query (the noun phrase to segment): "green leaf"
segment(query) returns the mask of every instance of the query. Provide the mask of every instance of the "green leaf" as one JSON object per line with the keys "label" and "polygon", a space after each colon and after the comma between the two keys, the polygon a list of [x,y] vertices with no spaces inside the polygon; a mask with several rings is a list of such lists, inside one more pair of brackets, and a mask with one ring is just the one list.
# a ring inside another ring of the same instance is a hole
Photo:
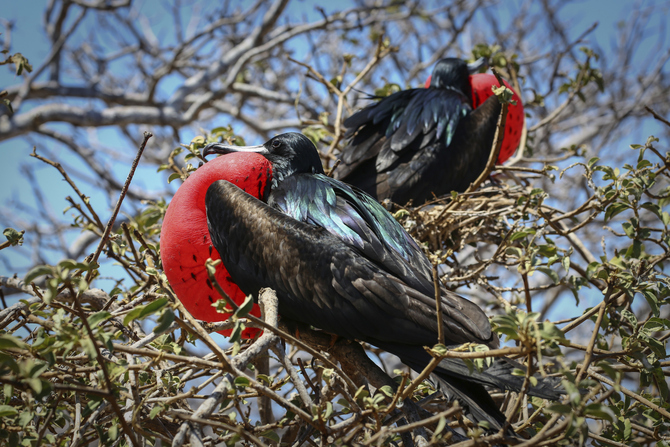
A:
{"label": "green leaf", "polygon": [[156,312],[168,304],[168,298],[160,298],[144,306],[141,313],[140,312],[139,318],[143,318]]}
{"label": "green leaf", "polygon": [[491,424],[487,421],[482,420],[477,423],[477,425],[485,430],[489,431],[492,430]]}
{"label": "green leaf", "polygon": [[628,310],[624,309],[621,313],[621,316],[625,319],[634,327],[636,327],[638,322],[637,318],[634,313]]}
{"label": "green leaf", "polygon": [[191,140],[191,144],[200,145],[204,145],[205,143],[206,142],[204,137],[202,136],[196,136]]}
{"label": "green leaf", "polygon": [[585,407],[584,413],[589,416],[597,418],[604,419],[612,423],[616,418],[614,413],[608,406],[600,404],[594,403],[595,404],[590,404]]}
{"label": "green leaf", "polygon": [[556,284],[560,281],[558,275],[555,271],[548,267],[540,266],[539,266],[534,269],[543,273],[549,277],[553,280],[554,284]]}
{"label": "green leaf", "polygon": [[570,268],[570,258],[569,256],[565,256],[564,258],[563,256],[562,263],[563,267],[567,274],[569,272]]}
{"label": "green leaf", "polygon": [[543,339],[548,340],[565,340],[565,334],[554,324],[550,322],[544,322],[540,324],[540,334]]}
{"label": "green leaf", "polygon": [[273,378],[264,374],[257,374],[256,378],[261,381],[265,382],[268,386],[271,386],[273,383]]}
{"label": "green leaf", "polygon": [[670,321],[659,318],[651,318],[644,324],[643,331],[651,334],[651,333],[664,330],[665,327],[670,327]]}
{"label": "green leaf", "polygon": [[369,392],[365,389],[365,386],[361,386],[357,391],[354,396],[354,401],[359,401],[369,396]]}
{"label": "green leaf", "polygon": [[594,157],[590,159],[587,164],[588,167],[591,168],[600,160],[598,157]]}
{"label": "green leaf", "polygon": [[244,317],[252,310],[254,303],[254,301],[252,295],[248,295],[245,299],[243,303],[239,306],[235,313],[235,317],[240,318]]}
{"label": "green leaf", "polygon": [[652,163],[648,160],[644,159],[640,159],[636,167],[637,170],[641,170],[647,167],[652,166]]}
{"label": "green leaf", "polygon": [[341,406],[343,407],[342,413],[348,413],[351,411],[349,402],[345,399],[344,398],[340,398],[336,403]]}
{"label": "green leaf", "polygon": [[392,398],[394,394],[394,391],[391,386],[387,385],[385,385],[380,388],[379,387],[379,391],[388,397]]}
{"label": "green leaf", "polygon": [[513,241],[524,238],[525,237],[532,233],[532,232],[525,230],[514,233],[509,239],[511,241]]}
{"label": "green leaf", "polygon": [[634,240],[632,245],[628,247],[627,252],[626,250],[626,255],[628,258],[632,258],[639,259],[644,251],[644,248],[641,241],[637,240]]}
{"label": "green leaf", "polygon": [[515,257],[519,259],[523,256],[523,252],[520,248],[516,247],[507,247],[505,251],[506,255]]}
{"label": "green leaf", "polygon": [[17,337],[7,334],[0,334],[0,350],[9,349],[20,349],[27,348],[27,344]]}
{"label": "green leaf", "polygon": [[647,344],[656,355],[657,357],[662,359],[667,357],[665,348],[665,344],[659,341],[655,338],[650,338],[646,340]]}
{"label": "green leaf", "polygon": [[11,406],[7,405],[0,405],[0,418],[15,416],[17,413],[18,415],[18,410],[15,408]]}
{"label": "green leaf", "polygon": [[631,208],[629,204],[619,202],[618,203],[614,203],[607,207],[605,214],[605,221],[612,219],[615,216],[626,210]]}
{"label": "green leaf", "polygon": [[401,209],[399,210],[393,214],[393,217],[397,220],[399,220],[410,215],[409,211],[408,211],[405,209]]}
{"label": "green leaf", "polygon": [[220,126],[211,130],[211,134],[213,135],[232,132],[232,128],[231,126],[225,127]]}
{"label": "green leaf", "polygon": [[32,283],[35,279],[41,276],[53,274],[53,267],[45,265],[41,265],[35,267],[28,272],[24,279],[24,283],[28,284]]}
{"label": "green leaf", "polygon": [[503,85],[504,86],[498,87],[492,87],[494,93],[498,98],[501,104],[506,104],[510,103],[514,93],[512,90]]}
{"label": "green leaf", "polygon": [[[667,380],[666,380],[663,368],[657,367],[652,369],[652,373],[656,380],[657,385],[659,390],[659,393],[663,400],[667,402],[669,392]],[[662,349],[662,354],[664,354],[664,346],[660,349]]]}
{"label": "green leaf", "polygon": [[127,325],[131,322],[137,319],[142,319],[156,312],[166,305],[168,302],[167,298],[160,298],[146,305],[137,307],[132,310],[125,316],[123,324]]}
{"label": "green leaf", "polygon": [[117,425],[111,425],[108,430],[108,433],[107,431],[110,440],[113,441],[117,439],[118,437],[119,426]]}
{"label": "green leaf", "polygon": [[168,178],[168,183],[170,183],[175,180],[182,177],[180,173],[172,173]]}
{"label": "green leaf", "polygon": [[250,384],[251,383],[249,379],[245,377],[239,376],[241,377],[236,377],[234,380],[234,384],[235,386],[244,387],[248,387]]}
{"label": "green leaf", "polygon": [[27,378],[22,380],[29,385],[36,394],[40,394],[42,391],[43,381],[38,378]]}
{"label": "green leaf", "polygon": [[157,415],[163,411],[164,409],[162,405],[158,404],[154,406],[150,412],[149,417],[150,419],[154,419],[156,415]]}
{"label": "green leaf", "polygon": [[[3,390],[6,402],[9,402],[13,393],[14,387],[10,384],[4,384],[3,386]],[[0,363],[4,363],[2,362],[0,362]]]}
{"label": "green leaf", "polygon": [[80,293],[83,292],[85,292],[88,288],[89,284],[84,277],[79,278],[79,279],[77,288]]}
{"label": "green leaf", "polygon": [[603,372],[610,378],[617,383],[621,373],[614,369],[609,363],[605,361],[597,362],[597,366],[602,369]]}
{"label": "green leaf", "polygon": [[236,343],[240,340],[242,332],[245,328],[245,325],[239,320],[235,322],[235,325],[231,333],[229,338],[231,343]]}
{"label": "green leaf", "polygon": [[445,345],[441,344],[436,344],[432,349],[432,353],[433,351],[434,355],[441,356],[446,354],[448,350],[448,349]]}
{"label": "green leaf", "polygon": [[175,316],[173,311],[170,307],[166,307],[158,318],[158,324],[154,327],[153,332],[159,334],[169,329],[169,328],[175,320]]}
{"label": "green leaf", "polygon": [[326,403],[326,408],[324,412],[322,418],[325,420],[329,420],[332,415],[334,411],[333,407],[332,402],[328,401]]}
{"label": "green leaf", "polygon": [[440,434],[444,429],[444,428],[446,425],[446,418],[444,417],[440,417],[436,428],[434,432],[434,436],[436,436]]}
{"label": "green leaf", "polygon": [[0,65],[2,65],[10,63],[14,63],[16,72],[16,75],[22,75],[24,68],[29,74],[33,69],[27,58],[26,58],[20,53],[16,53],[11,56],[4,61],[0,61]]}
{"label": "green leaf", "polygon": [[12,246],[21,245],[23,244],[23,236],[26,230],[18,231],[12,228],[7,228],[3,231],[3,235],[5,236]]}
{"label": "green leaf", "polygon": [[641,204],[642,208],[646,209],[656,215],[659,219],[663,220],[662,211],[659,205],[654,203],[648,202]]}
{"label": "green leaf", "polygon": [[143,309],[143,306],[139,306],[131,310],[124,318],[123,322],[124,326],[126,326],[138,318]]}
{"label": "green leaf", "polygon": [[628,222],[624,222],[623,224],[622,222],[622,228],[623,228],[626,235],[630,238],[634,238],[635,234],[635,228],[632,224]]}
{"label": "green leaf", "polygon": [[623,430],[624,439],[629,440],[632,434],[632,427],[631,422],[629,418],[625,418],[623,422],[624,422],[624,432]]}
{"label": "green leaf", "polygon": [[111,317],[111,313],[106,311],[100,311],[88,317],[88,324],[92,327],[93,327],[97,326],[100,322],[105,320]]}
{"label": "green leaf", "polygon": [[270,440],[277,444],[279,444],[280,440],[280,438],[276,432],[272,430],[268,430],[259,434],[260,436]]}

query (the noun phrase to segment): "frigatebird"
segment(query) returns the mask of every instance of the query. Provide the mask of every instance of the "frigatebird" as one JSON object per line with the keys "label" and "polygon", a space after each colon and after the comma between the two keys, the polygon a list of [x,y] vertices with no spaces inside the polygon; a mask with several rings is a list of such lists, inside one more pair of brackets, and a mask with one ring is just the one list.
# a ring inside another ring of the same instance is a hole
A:
{"label": "frigatebird", "polygon": [[[469,75],[485,64],[483,59],[471,64],[457,58],[446,58],[439,61],[427,83],[427,88],[417,88],[400,91],[367,106],[345,120],[347,145],[340,154],[341,163],[335,171],[336,178],[360,188],[380,201],[387,199],[402,205],[411,200],[419,206],[429,199],[456,191],[463,192],[484,170],[491,152],[501,105],[491,88],[498,85],[496,78],[488,74]],[[502,163],[512,155],[518,146],[523,125],[523,107],[516,92],[512,98],[517,104],[509,106],[503,144],[497,162]]]}
{"label": "frigatebird", "polygon": [[[227,181],[216,181],[207,189],[206,200],[207,220],[212,241],[232,279],[244,293],[256,296],[261,288],[270,287],[277,292],[281,319],[316,327],[328,333],[354,340],[364,341],[398,356],[401,361],[416,371],[421,371],[432,359],[423,346],[432,346],[438,342],[438,325],[431,263],[415,242],[382,206],[362,191],[325,175],[315,146],[303,134],[287,133],[273,138],[261,146],[245,147],[211,144],[204,149],[203,155],[244,151],[262,153],[271,164],[272,178],[267,199],[258,200]],[[517,364],[502,359],[483,372],[471,371],[458,359],[445,359],[434,371],[434,375],[445,394],[456,396],[469,410],[474,421],[486,421],[496,430],[504,426],[506,419],[483,386],[520,391],[524,378],[510,374]],[[472,302],[440,286],[443,331],[446,346],[472,342],[497,347],[498,341],[484,312]],[[529,392],[543,398],[556,399],[560,394],[550,384],[542,381]]]}

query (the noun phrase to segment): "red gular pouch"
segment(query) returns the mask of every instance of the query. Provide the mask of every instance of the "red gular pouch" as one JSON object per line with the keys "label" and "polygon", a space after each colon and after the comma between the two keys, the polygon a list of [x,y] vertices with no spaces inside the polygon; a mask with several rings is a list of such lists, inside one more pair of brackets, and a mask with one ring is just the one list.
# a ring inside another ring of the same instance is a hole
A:
{"label": "red gular pouch", "polygon": [[[194,172],[178,189],[169,205],[163,222],[160,241],[163,268],[169,282],[182,304],[196,319],[212,322],[224,321],[230,317],[231,313],[219,313],[213,305],[222,298],[210,282],[205,266],[207,258],[217,260],[221,258],[212,244],[208,229],[205,204],[206,191],[212,183],[219,180],[227,180],[254,197],[262,199],[268,195],[272,175],[271,164],[264,156],[254,153],[231,153],[209,161]],[[235,303],[240,304],[244,303],[245,295],[233,281],[221,262],[217,267],[215,278],[222,288]],[[261,331],[256,328],[246,328],[242,334],[242,338],[253,338]],[[260,317],[260,309],[255,303],[250,314]],[[224,335],[230,335],[231,330],[219,331]]]}
{"label": "red gular pouch", "polygon": [[[505,79],[504,85],[514,92],[512,100],[517,104],[509,104],[503,141],[497,162],[497,164],[502,164],[514,154],[520,143],[525,118],[523,104],[518,94]],[[498,88],[499,84],[494,74],[484,73],[480,73],[469,76],[472,93],[472,105],[474,110],[486,101],[493,93],[492,87]],[[429,88],[433,76],[429,76],[425,83],[425,88]]]}
{"label": "red gular pouch", "polygon": [[[509,103],[502,146],[498,157],[497,164],[502,164],[514,154],[518,147],[520,142],[525,118],[523,104],[518,94],[505,79],[503,81],[505,86],[514,92],[512,99],[516,104]],[[472,95],[473,107],[476,108],[493,95],[492,87],[498,88],[499,84],[494,74],[482,73],[469,76],[472,89]]]}

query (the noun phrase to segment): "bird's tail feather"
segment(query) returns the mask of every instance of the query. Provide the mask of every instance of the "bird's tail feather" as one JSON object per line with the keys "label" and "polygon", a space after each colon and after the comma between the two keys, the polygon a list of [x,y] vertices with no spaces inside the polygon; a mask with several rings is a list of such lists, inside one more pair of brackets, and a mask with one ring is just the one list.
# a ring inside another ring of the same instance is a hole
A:
{"label": "bird's tail feather", "polygon": [[[442,392],[449,400],[457,399],[464,408],[466,416],[475,422],[479,422],[483,421],[487,422],[491,430],[498,431],[506,424],[507,420],[505,416],[491,397],[489,393],[483,386],[464,380],[438,374],[433,374],[432,378],[435,380],[438,390]],[[514,432],[508,429],[509,435]]]}
{"label": "bird's tail feather", "polygon": [[[449,398],[457,398],[466,409],[466,414],[476,422],[487,421],[493,430],[498,430],[504,426],[506,419],[490,396],[486,388],[494,388],[513,391],[521,391],[525,376],[512,374],[514,369],[526,370],[525,366],[508,359],[496,359],[493,364],[482,371],[471,369],[460,359],[449,358],[442,360],[432,373],[432,377],[437,383],[442,392]],[[556,388],[560,382],[556,379],[538,377],[537,384],[530,387],[528,391],[529,395],[551,400],[557,400],[565,392]],[[400,350],[396,347],[394,354],[398,355],[401,361],[416,371],[420,371],[430,362],[430,357],[427,352],[414,349]]]}
{"label": "bird's tail feather", "polygon": [[[526,367],[515,361],[504,358],[496,359],[493,364],[482,371],[474,369],[471,371],[465,363],[459,359],[452,358],[442,360],[436,369],[434,373],[441,375],[453,376],[458,378],[463,377],[470,381],[478,383],[485,386],[512,391],[520,391],[526,378],[522,375],[513,375],[513,371],[516,369],[526,372]],[[538,379],[536,386],[531,386],[528,390],[529,395],[551,400],[557,400],[564,392],[560,389],[556,389],[560,382],[559,379],[535,377]]]}

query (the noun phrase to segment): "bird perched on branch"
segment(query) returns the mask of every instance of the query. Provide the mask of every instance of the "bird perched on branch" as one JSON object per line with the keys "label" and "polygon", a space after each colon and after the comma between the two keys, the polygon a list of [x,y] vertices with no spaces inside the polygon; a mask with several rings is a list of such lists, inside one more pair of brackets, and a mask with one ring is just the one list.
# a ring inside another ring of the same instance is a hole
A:
{"label": "bird perched on branch", "polygon": [[[433,346],[438,340],[438,324],[442,326],[446,346],[473,342],[495,347],[499,343],[483,311],[476,305],[440,285],[441,319],[438,323],[431,263],[414,241],[383,207],[362,191],[325,175],[316,149],[309,139],[296,133],[278,135],[261,146],[241,147],[213,144],[206,147],[202,154],[248,152],[250,167],[258,163],[257,154],[262,154],[270,164],[270,182],[261,181],[254,197],[228,181],[216,181],[207,188],[205,203],[211,241],[218,252],[232,281],[246,294],[258,295],[260,288],[269,287],[277,292],[280,316],[284,320],[310,325],[334,335],[367,342],[396,355],[414,370],[421,371],[432,359],[423,346]],[[518,390],[522,387],[523,378],[510,374],[518,364],[501,360],[484,372],[472,371],[459,359],[444,359],[433,372],[445,394],[457,397],[475,421],[487,421],[493,430],[501,428],[506,420],[484,387]],[[542,380],[530,393],[545,398],[555,398],[560,394]]]}
{"label": "bird perched on branch", "polygon": [[[434,196],[446,195],[453,190],[463,192],[484,171],[493,145],[501,104],[490,88],[499,86],[495,76],[488,74],[473,74],[485,64],[483,59],[471,64],[457,58],[445,58],[438,62],[424,88],[409,89],[395,93],[363,108],[344,121],[348,143],[340,155],[341,163],[335,171],[335,177],[363,190],[380,201],[387,199],[403,205],[410,200],[418,206]],[[512,99],[517,103],[509,105],[503,143],[497,162],[501,164],[511,156],[519,145],[524,117],[523,106],[516,92]]]}

